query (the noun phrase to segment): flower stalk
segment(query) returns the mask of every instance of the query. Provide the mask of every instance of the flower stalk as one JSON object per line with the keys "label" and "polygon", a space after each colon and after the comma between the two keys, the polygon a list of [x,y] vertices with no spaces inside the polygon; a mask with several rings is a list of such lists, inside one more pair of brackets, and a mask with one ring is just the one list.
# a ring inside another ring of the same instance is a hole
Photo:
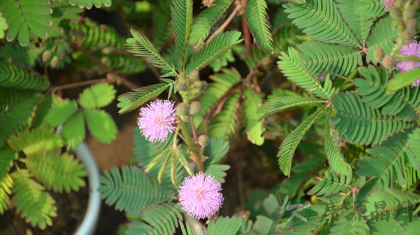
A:
{"label": "flower stalk", "polygon": [[204,172],[204,167],[201,154],[193,140],[184,122],[182,122],[180,126],[181,127],[181,131],[184,138],[184,140],[190,149],[193,154],[193,159],[196,163],[200,172]]}

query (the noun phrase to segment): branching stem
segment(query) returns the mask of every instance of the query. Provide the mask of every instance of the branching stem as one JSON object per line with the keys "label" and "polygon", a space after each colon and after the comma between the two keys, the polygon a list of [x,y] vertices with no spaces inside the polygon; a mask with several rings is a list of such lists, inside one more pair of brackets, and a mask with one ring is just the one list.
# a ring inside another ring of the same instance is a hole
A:
{"label": "branching stem", "polygon": [[184,140],[190,149],[193,154],[193,159],[196,163],[200,172],[204,172],[204,167],[203,165],[201,153],[200,153],[195,144],[189,133],[188,129],[183,121],[181,124],[181,130],[184,137]]}

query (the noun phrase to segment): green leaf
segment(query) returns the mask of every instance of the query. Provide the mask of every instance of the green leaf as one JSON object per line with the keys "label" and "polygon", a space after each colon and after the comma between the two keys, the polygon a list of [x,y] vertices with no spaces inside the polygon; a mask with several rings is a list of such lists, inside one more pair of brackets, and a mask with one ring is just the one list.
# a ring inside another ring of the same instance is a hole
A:
{"label": "green leaf", "polygon": [[241,225],[242,221],[242,218],[219,217],[216,223],[214,219],[210,219],[208,226],[208,235],[222,235],[220,234],[227,235],[236,235],[236,233]]}
{"label": "green leaf", "polygon": [[320,180],[307,194],[309,195],[313,195],[315,194],[319,196],[325,195],[326,196],[334,195],[340,192],[347,193],[351,187],[352,176],[340,175],[331,170],[325,172],[325,177]]}
{"label": "green leaf", "polygon": [[32,130],[26,129],[22,132],[18,133],[15,135],[10,137],[8,141],[9,146],[16,152],[23,151],[27,155],[31,154],[38,151],[43,150],[59,149],[63,146],[63,142],[60,135],[54,133],[54,129],[40,127]]}
{"label": "green leaf", "polygon": [[93,5],[97,8],[101,8],[103,4],[106,7],[110,7],[112,3],[112,1],[110,0],[68,0],[70,4],[74,6],[75,5],[77,4],[80,8],[84,8],[91,9]]}
{"label": "green leaf", "polygon": [[0,53],[0,59],[5,59],[9,58],[11,59],[15,62],[21,65],[27,65],[33,67],[35,66],[37,60],[41,57],[42,49],[33,44],[29,44],[28,46],[24,47],[16,43],[13,47],[11,44],[6,44],[1,48]]}
{"label": "green leaf", "polygon": [[20,89],[16,88],[6,88],[0,87],[0,112],[5,111],[8,107],[20,102],[21,101],[28,98],[32,96],[37,92],[33,90]]}
{"label": "green leaf", "polygon": [[337,220],[335,220],[333,227],[330,229],[331,235],[350,234],[355,234],[366,235],[370,234],[370,228],[367,224],[365,218],[360,218],[358,214],[356,214],[355,210],[359,209],[355,207],[350,209],[344,210],[344,212],[340,214]]}
{"label": "green leaf", "polygon": [[3,39],[5,35],[5,33],[8,28],[8,23],[7,25],[6,20],[3,16],[2,18],[2,14],[0,11],[0,39]]}
{"label": "green leaf", "polygon": [[351,179],[352,174],[352,170],[351,165],[347,162],[342,153],[339,146],[337,141],[339,138],[338,134],[337,136],[337,131],[331,128],[329,122],[329,112],[326,119],[325,132],[325,150],[328,160],[330,167],[336,172],[341,175],[344,175]]}
{"label": "green leaf", "polygon": [[[413,193],[409,192],[405,192],[393,189],[388,188],[384,188],[383,190],[374,191],[368,198],[367,200],[365,216],[377,215],[377,208],[376,210],[377,205],[381,203],[385,203],[385,207],[379,212],[384,213],[388,211],[400,210],[401,211],[405,210],[405,211],[414,209],[414,205],[420,202],[420,195]],[[406,208],[411,206],[411,208]]]}
{"label": "green leaf", "polygon": [[371,62],[376,65],[379,62],[374,59],[374,51],[380,47],[384,49],[386,55],[390,55],[392,52],[395,44],[394,42],[397,38],[399,32],[399,28],[393,29],[390,27],[392,24],[392,19],[389,15],[385,15],[387,16],[383,17],[376,22],[375,26],[371,29],[370,34],[366,42],[366,46],[368,49],[366,56],[366,61],[367,63]]}
{"label": "green leaf", "polygon": [[163,203],[165,204],[151,206],[144,210],[139,214],[142,222],[133,220],[128,226],[126,233],[127,235],[150,234],[157,234],[155,235],[164,234],[174,234],[179,221],[182,221],[182,217],[181,210],[180,206],[174,203]]}
{"label": "green leaf", "polygon": [[360,16],[363,18],[376,18],[381,16],[385,14],[386,12],[383,1],[381,0],[359,0],[353,5],[357,8],[356,13],[361,15]]}
{"label": "green leaf", "polygon": [[279,67],[287,78],[294,82],[298,85],[305,89],[307,92],[312,93],[322,99],[329,99],[331,95],[331,91],[324,89],[318,81],[314,78],[309,70],[304,66],[300,57],[297,51],[290,47],[288,55],[282,51],[279,57],[280,61],[277,62]]}
{"label": "green leaf", "polygon": [[267,116],[276,112],[280,112],[291,107],[302,106],[308,106],[312,105],[323,104],[327,102],[327,101],[314,98],[304,97],[297,97],[286,96],[282,97],[275,97],[269,100],[258,108],[257,113],[259,118],[261,119]]}
{"label": "green leaf", "polygon": [[352,47],[357,47],[361,44],[354,35],[351,30],[343,20],[333,0],[306,0],[305,4],[300,5],[289,3],[282,5],[286,8],[285,12],[289,14],[288,18],[292,18],[295,25],[304,30],[303,31],[306,35],[311,36],[312,39],[328,43],[337,43]]}
{"label": "green leaf", "polygon": [[146,57],[149,61],[150,63],[157,67],[161,68],[165,70],[169,70],[175,74],[177,74],[175,69],[170,65],[168,63],[160,54],[153,45],[146,37],[143,33],[140,33],[133,29],[131,29],[131,33],[134,38],[131,38],[127,39],[127,50],[135,55],[143,57]]}
{"label": "green leaf", "polygon": [[257,113],[257,109],[261,106],[262,102],[262,96],[259,94],[255,94],[253,90],[249,86],[244,90],[243,94],[245,97],[242,105],[244,118],[246,126],[246,132],[248,138],[252,143],[261,146],[264,142],[264,137],[262,136],[265,129],[262,121],[258,119]]}
{"label": "green leaf", "polygon": [[33,72],[17,66],[6,60],[0,62],[0,86],[4,87],[24,89],[43,90],[47,88],[49,84],[48,85],[48,80],[44,77]]}
{"label": "green leaf", "polygon": [[171,14],[170,12],[171,4],[172,0],[164,0],[162,1],[157,1],[156,3],[157,5],[155,9],[152,13],[152,21],[154,24],[153,39],[152,41],[154,46],[159,50],[161,49],[165,42],[171,35],[172,33],[170,29]]}
{"label": "green leaf", "polygon": [[199,70],[203,68],[225,53],[235,45],[243,40],[238,38],[241,36],[241,33],[237,31],[228,31],[230,32],[221,33],[214,37],[214,39],[207,44],[203,46],[203,48],[191,58],[189,63],[186,68],[186,74],[187,74],[194,70]]}
{"label": "green leaf", "polygon": [[248,0],[245,9],[245,16],[249,27],[251,32],[256,40],[257,44],[262,48],[266,50],[273,51],[273,38],[270,31],[270,27],[267,21],[268,20],[267,13],[267,5],[265,0]]}
{"label": "green leaf", "polygon": [[9,29],[6,35],[7,40],[10,41],[14,40],[17,36],[20,45],[25,46],[29,43],[29,30],[33,33],[38,37],[43,38],[47,38],[47,29],[51,24],[49,15],[53,12],[48,6],[49,2],[46,0],[40,0],[36,2],[20,0],[21,1],[8,0],[4,0],[0,2],[0,12],[4,13],[3,17],[9,22]]}
{"label": "green leaf", "polygon": [[380,143],[395,133],[411,127],[415,125],[415,123],[402,120],[390,115],[381,115],[378,109],[373,109],[365,103],[363,103],[359,95],[354,92],[349,92],[343,93],[343,92],[332,97],[331,101],[334,107],[338,110],[336,116],[331,119],[330,124],[334,126],[338,131],[341,139],[346,140],[352,143],[359,143],[364,145]]}
{"label": "green leaf", "polygon": [[178,65],[178,70],[184,70],[186,57],[186,53],[188,40],[189,35],[191,31],[192,17],[192,12],[193,8],[192,4],[192,0],[174,0],[171,7],[171,11],[172,23],[174,28],[175,34],[175,51],[176,61]]}
{"label": "green leaf", "polygon": [[79,96],[79,104],[84,108],[99,108],[104,107],[108,105],[114,100],[116,91],[113,86],[107,83],[100,83],[98,84],[92,85],[91,87],[84,89],[82,93]]}
{"label": "green leaf", "polygon": [[405,235],[413,235],[417,234],[420,228],[420,218],[418,217],[416,217],[413,222],[407,224],[401,229],[401,233],[398,234]]}
{"label": "green leaf", "polygon": [[237,129],[237,116],[238,106],[237,104],[240,97],[239,90],[235,90],[235,91],[226,101],[223,106],[222,110],[211,120],[208,133],[209,137],[223,137],[227,139],[235,133]]}
{"label": "green leaf", "polygon": [[[418,171],[420,171],[420,144],[419,146],[420,140],[420,129],[418,128],[416,128],[409,136],[407,141],[407,145],[409,149],[410,153],[408,155],[407,153],[408,159],[412,167]],[[1,173],[0,175],[1,177]]]}
{"label": "green leaf", "polygon": [[13,163],[13,160],[17,158],[17,154],[9,148],[5,149],[1,149],[0,152],[0,179],[4,177],[9,170]]}
{"label": "green leaf", "polygon": [[138,213],[147,207],[172,200],[173,195],[155,180],[149,177],[137,167],[133,166],[123,166],[120,171],[116,168],[111,168],[111,174],[105,171],[103,176],[100,178],[102,185],[97,189],[101,194],[102,199],[106,198],[105,203],[109,205],[115,204],[115,210],[123,210],[131,214]]}
{"label": "green leaf", "polygon": [[66,99],[61,103],[60,103],[52,108],[45,117],[45,123],[51,126],[52,127],[57,127],[61,125],[77,111],[78,107],[76,101]]}
{"label": "green leaf", "polygon": [[416,68],[416,69],[404,72],[397,73],[394,77],[394,78],[390,80],[387,86],[386,91],[387,94],[390,94],[401,89],[410,85],[419,78],[420,70],[420,68]]}
{"label": "green leaf", "polygon": [[100,110],[93,109],[91,110],[87,109],[82,112],[85,118],[89,129],[91,133],[99,142],[104,143],[111,143],[115,139],[118,132],[117,126],[110,115],[104,111]]}
{"label": "green leaf", "polygon": [[78,144],[84,140],[85,136],[85,123],[83,117],[83,113],[78,111],[72,116],[71,116],[68,120],[63,126],[61,133],[62,136],[64,141],[68,143],[67,149],[74,149]]}
{"label": "green leaf", "polygon": [[209,158],[204,162],[204,167],[206,171],[211,164],[215,164],[220,163],[221,158],[222,158],[226,155],[229,150],[229,142],[224,140],[222,137],[216,138],[212,137],[214,138],[211,138],[209,144],[205,148],[203,153],[203,155]]}
{"label": "green leaf", "polygon": [[119,96],[118,98],[119,104],[118,102],[117,107],[121,108],[119,111],[120,114],[132,111],[150,100],[158,96],[167,88],[174,84],[174,82],[170,83],[161,83],[144,87],[139,88],[132,91]]}
{"label": "green leaf", "polygon": [[40,102],[42,98],[41,94],[38,93],[33,96],[22,101],[15,105],[10,107],[7,111],[0,114],[0,148],[4,145],[5,141],[9,138],[9,136],[22,129],[27,125],[26,121],[33,111],[35,106]]}
{"label": "green leaf", "polygon": [[11,193],[11,189],[13,186],[13,181],[11,177],[7,174],[3,175],[5,176],[0,177],[0,214],[3,214],[7,209],[8,211],[8,206],[10,202],[10,199],[8,195],[12,194]]}
{"label": "green leaf", "polygon": [[279,151],[277,155],[280,168],[286,176],[290,176],[291,169],[293,156],[298,144],[305,134],[309,129],[323,113],[329,109],[327,106],[318,109],[302,122],[293,132],[289,134],[283,142],[279,149]]}
{"label": "green leaf", "polygon": [[227,14],[229,9],[235,1],[229,0],[215,0],[210,7],[205,9],[198,17],[194,19],[194,24],[193,22],[190,38],[190,43],[198,47],[202,43],[210,37]]}
{"label": "green leaf", "polygon": [[51,189],[55,192],[62,192],[63,190],[68,193],[72,190],[78,191],[79,187],[83,187],[86,185],[84,179],[87,175],[87,173],[84,169],[84,165],[77,159],[76,159],[71,155],[67,153],[60,154],[60,149],[49,151],[42,150],[27,156],[25,163],[29,170],[45,185],[47,189]]}
{"label": "green leaf", "polygon": [[13,196],[12,199],[14,202],[16,207],[16,211],[20,213],[22,218],[25,218],[26,222],[31,224],[33,227],[37,226],[41,229],[45,229],[47,225],[52,226],[52,221],[51,217],[55,217],[57,216],[56,212],[55,201],[48,193],[44,191],[44,187],[29,178],[33,176],[26,170],[20,170],[12,173],[11,176],[13,180],[14,184],[12,191]]}

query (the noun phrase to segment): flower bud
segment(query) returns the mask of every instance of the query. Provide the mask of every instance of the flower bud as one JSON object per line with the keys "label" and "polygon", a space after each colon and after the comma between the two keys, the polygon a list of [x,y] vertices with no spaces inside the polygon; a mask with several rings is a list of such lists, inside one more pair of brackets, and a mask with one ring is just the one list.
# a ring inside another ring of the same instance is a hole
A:
{"label": "flower bud", "polygon": [[392,7],[389,12],[391,17],[394,19],[401,18],[402,18],[402,13],[398,7]]}
{"label": "flower bud", "polygon": [[390,56],[385,56],[382,61],[383,66],[388,69],[390,69],[394,67],[395,63],[394,58],[393,58]]}
{"label": "flower bud", "polygon": [[404,26],[402,19],[393,19],[392,22],[392,29],[398,29],[396,28],[400,29],[401,27],[405,27]]}
{"label": "flower bud", "polygon": [[200,135],[198,138],[198,142],[200,146],[204,147],[208,146],[208,145],[210,141],[208,136],[204,135]]}
{"label": "flower bud", "polygon": [[114,52],[115,48],[112,46],[108,46],[110,47],[106,47],[102,49],[102,53],[105,55],[112,54],[110,53]]}
{"label": "flower bud", "polygon": [[111,61],[109,57],[104,56],[104,57],[101,58],[101,61],[105,66],[110,67],[111,65]]}
{"label": "flower bud", "polygon": [[52,52],[50,50],[46,50],[46,52],[45,50],[42,56],[42,61],[45,62],[50,60],[52,55]]}
{"label": "flower bud", "polygon": [[409,6],[408,7],[404,9],[404,22],[406,22],[410,19],[415,17],[417,11],[415,6],[411,5]]}
{"label": "flower bud", "polygon": [[75,37],[76,37],[78,33],[77,29],[73,28],[72,27],[69,31],[69,35]]}
{"label": "flower bud", "polygon": [[382,61],[385,56],[385,52],[383,48],[381,47],[379,47],[375,49],[374,54],[374,58],[375,60],[380,62],[381,61]]}
{"label": "flower bud", "polygon": [[193,84],[193,86],[201,89],[203,85],[204,84],[200,81],[195,81]]}
{"label": "flower bud", "polygon": [[58,56],[54,56],[51,61],[50,63],[51,67],[55,68],[59,63],[60,60]]}
{"label": "flower bud", "polygon": [[59,45],[56,52],[57,56],[61,59],[64,59],[67,55],[65,47],[64,48],[61,44],[60,47]]}
{"label": "flower bud", "polygon": [[414,35],[413,31],[409,30],[404,30],[402,34],[402,39],[406,42],[407,42],[411,41],[414,36]]}
{"label": "flower bud", "polygon": [[199,81],[199,74],[198,70],[195,70],[191,71],[188,75],[189,81],[192,83],[196,82],[194,81]]}
{"label": "flower bud", "polygon": [[177,114],[181,116],[182,115],[188,115],[189,111],[189,105],[185,103],[182,103],[178,104],[178,105],[176,109],[177,110]]}
{"label": "flower bud", "polygon": [[202,92],[204,92],[207,88],[208,87],[208,83],[206,81],[202,81],[201,93]]}
{"label": "flower bud", "polygon": [[178,74],[177,81],[178,81],[185,84],[186,80],[185,72],[182,72]]}
{"label": "flower bud", "polygon": [[414,18],[410,19],[409,19],[406,24],[406,29],[412,31],[416,30],[418,25],[418,21]]}
{"label": "flower bud", "polygon": [[186,90],[186,85],[183,83],[179,81],[176,81],[175,85],[175,89],[179,92],[182,92]]}
{"label": "flower bud", "polygon": [[194,115],[198,113],[199,113],[199,112],[201,108],[201,103],[197,101],[193,101],[190,106],[189,113],[190,115]]}
{"label": "flower bud", "polygon": [[185,122],[189,122],[190,120],[190,119],[189,115],[181,115],[179,116],[182,121]]}

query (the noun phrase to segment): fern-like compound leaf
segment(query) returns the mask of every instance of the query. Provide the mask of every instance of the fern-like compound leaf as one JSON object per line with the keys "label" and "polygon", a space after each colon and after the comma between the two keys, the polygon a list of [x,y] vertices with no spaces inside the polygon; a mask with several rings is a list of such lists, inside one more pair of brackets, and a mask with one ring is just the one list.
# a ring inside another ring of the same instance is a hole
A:
{"label": "fern-like compound leaf", "polygon": [[352,143],[369,144],[376,144],[380,143],[395,133],[411,127],[415,125],[414,123],[398,119],[394,116],[386,115],[381,115],[378,109],[373,109],[366,104],[362,102],[360,96],[353,92],[348,92],[344,93],[341,93],[332,97],[331,101],[333,105],[338,111],[335,117],[332,118],[330,122],[338,131],[342,140],[346,140]]}
{"label": "fern-like compound leaf", "polygon": [[8,208],[10,201],[9,195],[11,194],[11,189],[13,186],[13,181],[10,175],[6,174],[5,175],[0,177],[0,214],[3,214]]}
{"label": "fern-like compound leaf", "polygon": [[245,9],[245,16],[250,30],[255,38],[258,45],[262,48],[266,50],[273,51],[273,38],[271,34],[267,16],[267,5],[265,0],[248,0]]}
{"label": "fern-like compound leaf", "polygon": [[338,215],[338,219],[335,221],[333,226],[330,230],[330,234],[332,235],[351,234],[368,235],[371,229],[370,228],[367,224],[367,221],[363,218],[361,213],[358,210],[358,208],[354,207],[346,210]]}
{"label": "fern-like compound leaf", "polygon": [[21,215],[22,218],[25,218],[26,222],[31,224],[34,228],[36,226],[41,229],[45,229],[47,225],[52,226],[52,221],[51,217],[55,217],[57,216],[56,212],[55,201],[48,193],[44,191],[44,187],[39,184],[30,178],[33,177],[28,170],[20,170],[12,173],[11,176],[13,180],[14,185],[12,191],[13,196],[12,199],[15,203],[16,209]]}
{"label": "fern-like compound leaf", "polygon": [[364,44],[366,41],[374,19],[371,19],[366,17],[362,17],[363,13],[357,11],[359,6],[356,2],[359,0],[337,0],[337,7],[343,18],[343,19],[347,24],[360,43]]}
{"label": "fern-like compound leaf", "polygon": [[246,131],[248,139],[254,144],[258,145],[262,145],[264,142],[264,138],[262,135],[265,130],[263,125],[263,121],[259,120],[257,113],[257,109],[261,106],[262,102],[262,96],[259,94],[255,94],[253,90],[249,87],[244,90],[243,94],[245,97],[242,105],[243,113],[243,117],[245,121],[246,127]]}
{"label": "fern-like compound leaf", "polygon": [[3,45],[0,51],[0,59],[7,59],[7,58],[11,59],[15,62],[22,65],[35,66],[36,61],[39,59],[42,51],[40,48],[35,46],[36,45],[30,44],[25,47],[19,46],[21,45],[16,44],[13,46],[10,44],[6,44],[4,45]]}
{"label": "fern-like compound leaf", "polygon": [[314,41],[308,41],[296,46],[301,52],[299,54],[303,65],[312,73],[314,77],[319,77],[326,72],[330,73],[332,77],[339,76],[345,76],[352,71],[359,65],[360,67],[362,64],[362,57],[360,52],[358,48],[353,48],[347,47],[342,45],[330,44]]}
{"label": "fern-like compound leaf", "polygon": [[306,235],[311,235],[317,233],[319,229],[320,230],[323,223],[325,219],[325,216],[323,216],[326,210],[326,206],[322,205],[312,205],[310,209],[311,209],[311,215],[307,222],[305,222],[303,227],[301,223],[290,223],[286,226],[278,230],[276,234],[284,234],[289,235],[293,234]]}
{"label": "fern-like compound leaf", "polygon": [[219,217],[216,222],[214,219],[213,219],[209,221],[208,228],[208,234],[206,235],[218,235],[222,234],[229,235],[235,235],[239,229],[242,223],[242,218]]}
{"label": "fern-like compound leaf", "polygon": [[54,129],[40,127],[32,130],[26,129],[22,132],[18,133],[15,135],[10,137],[8,141],[9,146],[16,152],[23,151],[27,155],[31,154],[38,151],[43,150],[59,149],[63,146],[63,142],[59,134],[54,133]]}
{"label": "fern-like compound leaf", "polygon": [[168,70],[175,74],[177,74],[175,68],[166,61],[160,54],[153,45],[146,37],[143,33],[140,33],[133,29],[131,31],[133,38],[131,38],[127,39],[127,50],[137,56],[145,57],[155,66],[161,68],[165,70]]}
{"label": "fern-like compound leaf", "polygon": [[67,149],[74,149],[78,144],[84,140],[85,136],[85,122],[83,117],[83,113],[78,111],[68,119],[66,123],[63,126],[63,128],[61,134],[64,141],[68,143]]}
{"label": "fern-like compound leaf", "polygon": [[225,53],[234,46],[242,41],[240,38],[241,33],[237,31],[228,31],[230,32],[221,33],[214,37],[214,39],[207,44],[203,46],[203,48],[191,58],[189,63],[186,68],[186,72],[187,74],[194,70],[199,70],[203,68]]}
{"label": "fern-like compound leaf", "polygon": [[91,109],[87,109],[83,111],[84,118],[85,117],[88,128],[93,136],[101,143],[111,143],[111,141],[115,139],[118,132],[117,126],[111,116],[103,110]]}
{"label": "fern-like compound leaf", "polygon": [[325,132],[325,150],[328,160],[330,166],[332,170],[341,175],[347,176],[347,177],[351,178],[352,174],[352,171],[351,166],[346,160],[341,151],[337,141],[339,138],[336,130],[332,129],[331,128],[329,124],[329,118],[326,119]]}
{"label": "fern-like compound leaf", "polygon": [[235,133],[237,129],[237,112],[239,108],[238,103],[240,97],[239,90],[235,90],[235,92],[227,99],[222,108],[220,112],[212,119],[210,123],[208,135],[211,137],[223,137],[227,139]]}
{"label": "fern-like compound leaf", "polygon": [[417,87],[405,88],[396,92],[395,94],[387,96],[385,89],[388,79],[388,74],[386,68],[380,67],[379,74],[374,66],[370,65],[367,67],[359,67],[359,73],[367,80],[361,79],[355,79],[354,82],[358,88],[357,93],[363,97],[362,101],[369,104],[369,106],[376,109],[382,107],[381,112],[384,115],[396,115],[398,119],[410,121],[417,119],[419,112],[420,103],[419,88]]}
{"label": "fern-like compound leaf", "polygon": [[11,135],[18,131],[23,129],[23,127],[27,126],[27,120],[32,113],[35,106],[40,102],[42,98],[41,94],[38,93],[26,99],[25,99],[11,107],[7,111],[0,114],[0,148],[3,147],[5,142],[9,137]]}
{"label": "fern-like compound leaf", "polygon": [[0,13],[0,39],[3,39],[5,35],[5,33],[8,28],[8,23],[7,25],[6,20],[2,15],[2,13]]}
{"label": "fern-like compound leaf", "polygon": [[67,153],[60,154],[60,149],[55,150],[49,151],[41,150],[27,156],[25,163],[28,168],[43,184],[47,189],[51,189],[55,192],[62,192],[63,190],[68,193],[72,190],[78,191],[80,187],[85,187],[85,182],[83,178],[87,176],[87,174],[82,163],[71,155]]}
{"label": "fern-like compound leaf", "polygon": [[167,234],[174,234],[179,222],[182,218],[181,210],[180,206],[174,203],[163,203],[165,204],[155,205],[151,206],[141,211],[139,215],[143,222],[137,221],[133,221],[128,225],[128,229],[126,232],[127,235],[148,234],[154,235]]}
{"label": "fern-like compound leaf", "polygon": [[115,210],[123,210],[131,214],[140,212],[147,207],[171,200],[173,195],[155,180],[149,177],[137,167],[133,166],[123,166],[120,171],[116,168],[111,169],[111,174],[105,171],[103,176],[100,178],[102,184],[98,189],[101,195],[102,200],[106,198],[105,202],[109,205],[115,204]]}
{"label": "fern-like compound leaf", "polygon": [[420,140],[420,129],[418,128],[411,133],[409,135],[407,142],[408,149],[407,153],[408,159],[412,167],[418,171],[420,171],[420,145],[418,144]]}
{"label": "fern-like compound leaf", "polygon": [[374,59],[374,53],[375,49],[380,47],[384,49],[386,55],[391,54],[395,44],[394,42],[397,38],[399,31],[398,29],[394,29],[390,28],[392,22],[392,18],[388,15],[376,21],[375,26],[371,29],[370,34],[366,42],[366,46],[368,49],[366,56],[366,62],[371,62],[375,64],[379,62]]}
{"label": "fern-like compound leaf", "polygon": [[363,18],[369,18],[367,19],[373,18],[377,18],[385,14],[386,12],[385,7],[384,9],[383,2],[385,1],[379,0],[358,0],[353,4],[356,8],[356,13],[360,15]]}
{"label": "fern-like compound leaf", "polygon": [[67,1],[58,2],[60,1],[55,1],[50,3],[50,7],[51,7],[53,12],[51,13],[52,25],[48,28],[47,32],[49,38],[60,37],[62,36],[62,32],[61,30],[60,23],[64,20],[73,20],[78,21],[76,20],[80,18],[79,14],[82,13],[83,9],[76,7],[74,7]]}
{"label": "fern-like compound leaf", "polygon": [[188,222],[187,222],[185,227],[183,223],[181,220],[180,220],[179,222],[182,233],[182,235],[196,235],[195,230],[193,230],[191,226],[190,226]]}
{"label": "fern-like compound leaf", "polygon": [[408,133],[412,133],[410,129],[403,132],[399,132],[388,138],[387,140],[383,141],[381,145],[373,145],[372,148],[365,151],[373,157],[362,157],[358,164],[360,170],[356,172],[360,176],[378,177],[381,181],[379,185],[383,185],[387,187],[391,187],[395,179],[401,187],[405,187],[405,180],[406,176],[405,171],[405,166],[407,158],[407,147]]}
{"label": "fern-like compound leaf", "polygon": [[172,0],[165,0],[161,1],[156,1],[157,6],[153,12],[152,19],[153,24],[154,22],[154,28],[152,41],[154,46],[159,50],[160,50],[170,35],[171,37],[170,31],[171,11],[170,13],[171,4]]}
{"label": "fern-like compound leaf", "polygon": [[17,66],[5,60],[5,61],[0,62],[0,86],[4,87],[24,89],[43,90],[48,87],[48,80],[40,75],[33,75],[32,72],[25,69]]}
{"label": "fern-like compound leaf", "polygon": [[177,65],[179,70],[184,70],[186,55],[187,46],[189,35],[191,31],[192,19],[192,12],[193,8],[192,4],[192,0],[174,0],[171,9],[172,24],[173,24],[175,36],[175,53]]}
{"label": "fern-like compound leaf", "polygon": [[306,0],[306,3],[300,5],[289,3],[282,5],[287,9],[284,11],[290,15],[287,17],[294,19],[293,22],[300,28],[305,30],[302,31],[313,39],[328,43],[337,43],[352,47],[357,47],[361,44],[354,35],[351,30],[343,20],[333,0]]}
{"label": "fern-like compound leaf", "polygon": [[0,3],[0,11],[4,14],[3,16],[9,24],[9,28],[6,35],[7,40],[10,41],[14,40],[17,37],[20,45],[25,46],[29,43],[29,35],[30,31],[40,38],[47,38],[47,27],[52,26],[49,15],[53,12],[48,6],[49,3],[48,0],[40,0],[35,2],[22,0],[17,1],[13,0],[2,0]]}
{"label": "fern-like compound leaf", "polygon": [[329,99],[331,91],[325,90],[317,80],[313,76],[309,70],[304,66],[300,56],[298,52],[293,48],[289,48],[288,54],[281,52],[281,55],[279,57],[280,61],[277,62],[279,67],[288,78],[290,80],[294,82],[306,90],[310,93],[312,93],[322,99]]}
{"label": "fern-like compound leaf", "polygon": [[401,234],[410,235],[414,235],[418,233],[418,229],[417,227],[415,233],[410,226],[412,220],[414,224],[417,219],[418,222],[418,217],[414,218],[414,219],[407,214],[409,213],[399,213],[403,211],[407,212],[408,208],[404,208],[398,212],[398,210],[392,211],[388,211],[380,215],[375,216],[371,215],[368,221],[368,224],[372,231],[372,234],[383,234],[390,233],[396,235]]}
{"label": "fern-like compound leaf", "polygon": [[97,8],[101,8],[103,4],[106,7],[110,7],[112,3],[112,0],[69,0],[69,3],[74,6],[77,4],[80,8],[84,8],[91,9],[93,5],[94,6]]}
{"label": "fern-like compound leaf", "polygon": [[46,114],[45,119],[45,123],[52,127],[57,127],[61,125],[71,117],[77,110],[78,109],[77,102],[72,100],[66,99],[61,103],[60,103],[55,106]]}
{"label": "fern-like compound leaf", "polygon": [[[400,231],[402,232],[399,234],[404,235],[414,235],[418,233],[420,226],[420,218],[417,217],[411,222],[411,218],[410,221],[411,223],[407,223]],[[398,225],[400,225],[399,223]]]}
{"label": "fern-like compound leaf", "polygon": [[344,193],[348,192],[351,187],[352,176],[340,175],[333,171],[326,171],[325,173],[325,177],[320,180],[309,192],[308,190],[308,195],[314,195],[323,196],[321,195],[327,196],[334,195],[340,192],[344,192]]}
{"label": "fern-like compound leaf", "polygon": [[420,68],[416,68],[413,70],[397,73],[392,80],[390,80],[387,86],[386,90],[386,94],[390,94],[410,85],[418,79],[418,75],[420,72]]}
{"label": "fern-like compound leaf", "polygon": [[229,69],[222,69],[222,73],[218,73],[210,76],[210,78],[213,82],[209,84],[207,90],[197,99],[201,104],[201,108],[199,113],[193,116],[194,124],[197,128],[201,125],[206,115],[213,114],[209,112],[220,104],[222,100],[227,94],[235,85],[240,83],[241,76],[237,70],[233,68]]}
{"label": "fern-like compound leaf", "polygon": [[98,84],[92,85],[91,87],[84,89],[82,93],[79,96],[79,104],[84,108],[99,108],[104,107],[108,105],[114,100],[116,91],[113,86],[107,83],[100,83]]}
{"label": "fern-like compound leaf", "polygon": [[224,18],[228,12],[229,8],[230,8],[234,1],[230,0],[218,0],[213,2],[211,7],[204,10],[194,21],[190,37],[190,43],[199,46],[203,42],[210,37],[212,33],[213,33]]}
{"label": "fern-like compound leaf", "polygon": [[293,156],[297,146],[304,135],[309,129],[321,116],[324,112],[328,110],[327,106],[320,108],[313,113],[298,126],[293,132],[289,134],[283,142],[279,149],[279,151],[277,155],[278,159],[278,163],[282,171],[286,176],[290,176],[291,169]]}
{"label": "fern-like compound leaf", "polygon": [[175,83],[160,83],[158,84],[152,85],[135,89],[131,92],[129,92],[119,96],[118,98],[119,104],[118,102],[117,107],[121,108],[119,111],[120,114],[132,111],[150,100],[158,96],[167,88],[173,85]]}
{"label": "fern-like compound leaf", "polygon": [[224,140],[222,137],[218,138],[213,138],[210,139],[209,145],[205,147],[204,153],[203,151],[204,156],[208,158],[204,163],[205,172],[214,176],[216,180],[220,183],[224,183],[225,181],[226,171],[231,167],[228,165],[220,164],[221,159],[226,155],[229,149],[229,142]]}
{"label": "fern-like compound leaf", "polygon": [[307,106],[313,105],[322,104],[326,103],[327,101],[314,98],[306,97],[297,97],[287,96],[283,96],[281,97],[275,97],[271,99],[270,99],[265,103],[260,106],[257,111],[257,114],[259,117],[261,119],[267,116],[276,112],[280,112],[292,107]]}
{"label": "fern-like compound leaf", "polygon": [[35,90],[31,90],[14,88],[6,88],[0,87],[0,112],[5,111],[6,107],[12,106],[17,103],[34,95],[36,92]]}
{"label": "fern-like compound leaf", "polygon": [[9,148],[5,149],[1,149],[0,152],[0,157],[1,155],[0,162],[0,179],[5,176],[9,169],[12,165],[13,160],[16,159],[17,155],[16,153]]}

